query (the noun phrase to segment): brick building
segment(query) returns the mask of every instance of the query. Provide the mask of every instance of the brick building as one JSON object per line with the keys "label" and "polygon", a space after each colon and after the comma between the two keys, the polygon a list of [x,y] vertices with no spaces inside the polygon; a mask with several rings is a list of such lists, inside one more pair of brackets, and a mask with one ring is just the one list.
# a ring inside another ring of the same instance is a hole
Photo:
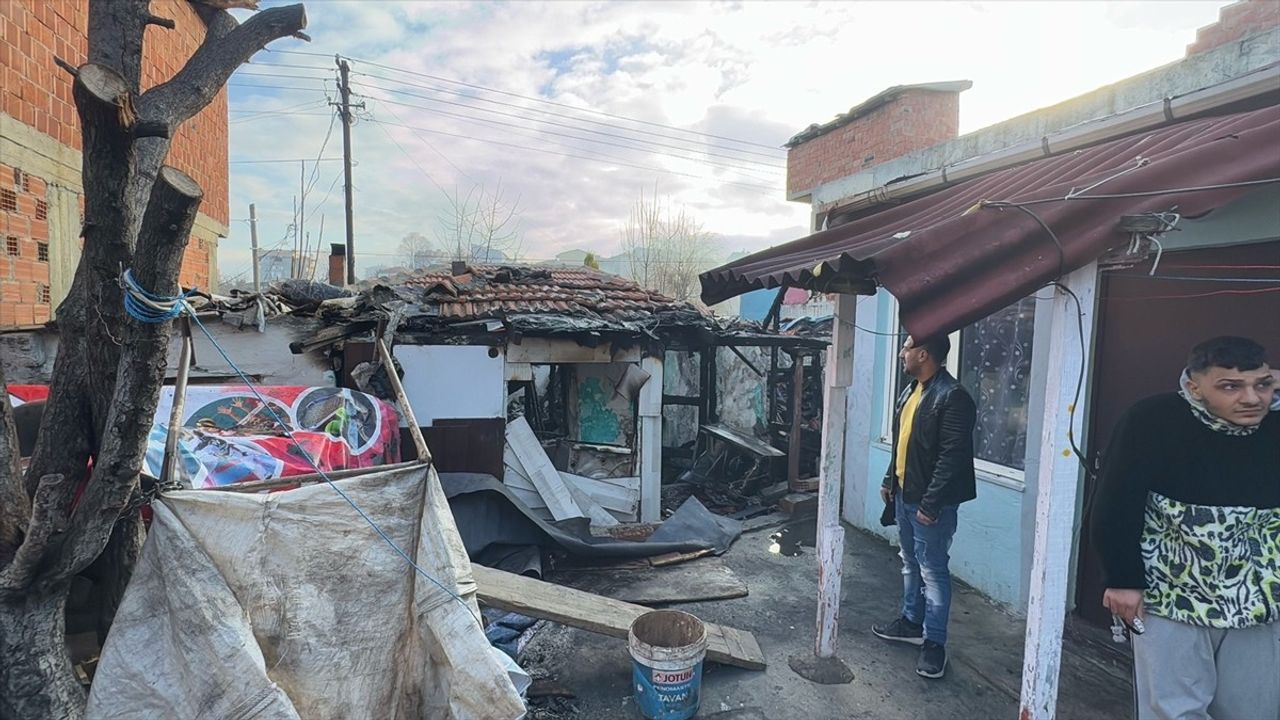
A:
{"label": "brick building", "polygon": [[[68,291],[79,257],[83,201],[80,168],[80,129],[69,76],[54,64],[55,56],[77,65],[86,61],[88,0],[0,0],[0,239],[0,328],[46,323]],[[204,189],[204,198],[182,266],[180,280],[183,285],[210,288],[217,280],[217,243],[228,231],[228,157],[227,98],[224,90],[198,115],[184,124],[175,138],[166,162],[191,175]],[[142,85],[143,91],[174,76],[203,40],[205,25],[187,0],[152,0],[152,12],[177,22],[175,31],[152,26],[146,29]]]}

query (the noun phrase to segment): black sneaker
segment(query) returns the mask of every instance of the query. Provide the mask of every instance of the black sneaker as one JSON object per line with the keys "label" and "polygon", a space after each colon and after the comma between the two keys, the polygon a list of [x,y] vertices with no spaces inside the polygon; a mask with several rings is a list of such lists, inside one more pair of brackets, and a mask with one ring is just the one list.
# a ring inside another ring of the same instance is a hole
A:
{"label": "black sneaker", "polygon": [[919,646],[924,643],[922,625],[913,623],[902,616],[885,625],[872,625],[872,633],[885,640]]}
{"label": "black sneaker", "polygon": [[943,677],[947,662],[947,654],[944,646],[934,642],[925,640],[921,646],[917,666],[917,674],[925,678],[936,679]]}

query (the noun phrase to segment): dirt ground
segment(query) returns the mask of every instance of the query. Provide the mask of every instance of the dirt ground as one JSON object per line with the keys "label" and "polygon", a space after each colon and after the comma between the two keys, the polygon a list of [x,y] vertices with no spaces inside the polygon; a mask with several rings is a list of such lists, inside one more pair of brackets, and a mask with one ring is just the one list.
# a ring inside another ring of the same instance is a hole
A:
{"label": "dirt ground", "polygon": [[[915,648],[885,643],[869,633],[870,624],[894,617],[902,588],[896,551],[879,538],[848,528],[838,654],[854,672],[854,681],[844,685],[814,685],[788,667],[788,657],[812,653],[816,607],[817,566],[812,547],[802,547],[795,556],[769,551],[774,528],[747,532],[722,559],[750,586],[749,597],[676,606],[707,620],[754,632],[770,665],[766,671],[755,672],[708,664],[705,671],[700,718],[724,720],[766,720],[783,719],[965,720],[1017,717],[1024,624],[971,589],[958,584],[952,610],[947,677],[933,682],[915,675]],[[595,720],[640,718],[631,694],[630,661],[623,641],[557,625],[544,625],[526,645],[520,661],[535,676],[577,696],[533,701],[530,720]],[[1126,651],[1111,645],[1107,631],[1069,621],[1057,717],[1061,720],[1122,720],[1131,716],[1132,700]]]}

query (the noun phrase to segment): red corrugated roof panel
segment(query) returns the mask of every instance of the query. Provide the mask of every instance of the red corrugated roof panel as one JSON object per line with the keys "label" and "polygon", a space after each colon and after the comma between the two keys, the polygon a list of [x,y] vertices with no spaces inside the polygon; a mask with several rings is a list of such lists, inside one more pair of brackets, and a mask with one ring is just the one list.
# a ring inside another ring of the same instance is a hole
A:
{"label": "red corrugated roof panel", "polygon": [[[1120,216],[1174,210],[1184,216],[1199,216],[1257,187],[1257,183],[1280,178],[1280,105],[1252,111],[1179,123],[1100,144],[1094,147],[1001,170],[729,263],[701,275],[703,301],[710,305],[754,289],[792,286],[819,290],[834,279],[866,287],[880,283],[899,299],[901,321],[911,333],[921,337],[964,326],[1034,292],[1038,288],[1130,241],[1117,227]],[[1019,203],[1050,227],[1061,243],[1061,251],[1037,220],[1018,208],[981,205],[986,200]]]}

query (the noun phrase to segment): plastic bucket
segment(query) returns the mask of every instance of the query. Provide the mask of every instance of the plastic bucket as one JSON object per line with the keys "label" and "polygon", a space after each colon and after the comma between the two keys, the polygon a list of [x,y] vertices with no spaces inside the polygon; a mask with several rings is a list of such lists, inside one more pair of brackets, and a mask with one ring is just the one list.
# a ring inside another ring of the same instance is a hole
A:
{"label": "plastic bucket", "polygon": [[687,720],[695,716],[699,710],[702,670],[707,644],[705,624],[692,614],[674,610],[649,611],[632,622],[629,633],[629,648],[633,661],[633,680],[636,702],[643,716],[649,720]]}

